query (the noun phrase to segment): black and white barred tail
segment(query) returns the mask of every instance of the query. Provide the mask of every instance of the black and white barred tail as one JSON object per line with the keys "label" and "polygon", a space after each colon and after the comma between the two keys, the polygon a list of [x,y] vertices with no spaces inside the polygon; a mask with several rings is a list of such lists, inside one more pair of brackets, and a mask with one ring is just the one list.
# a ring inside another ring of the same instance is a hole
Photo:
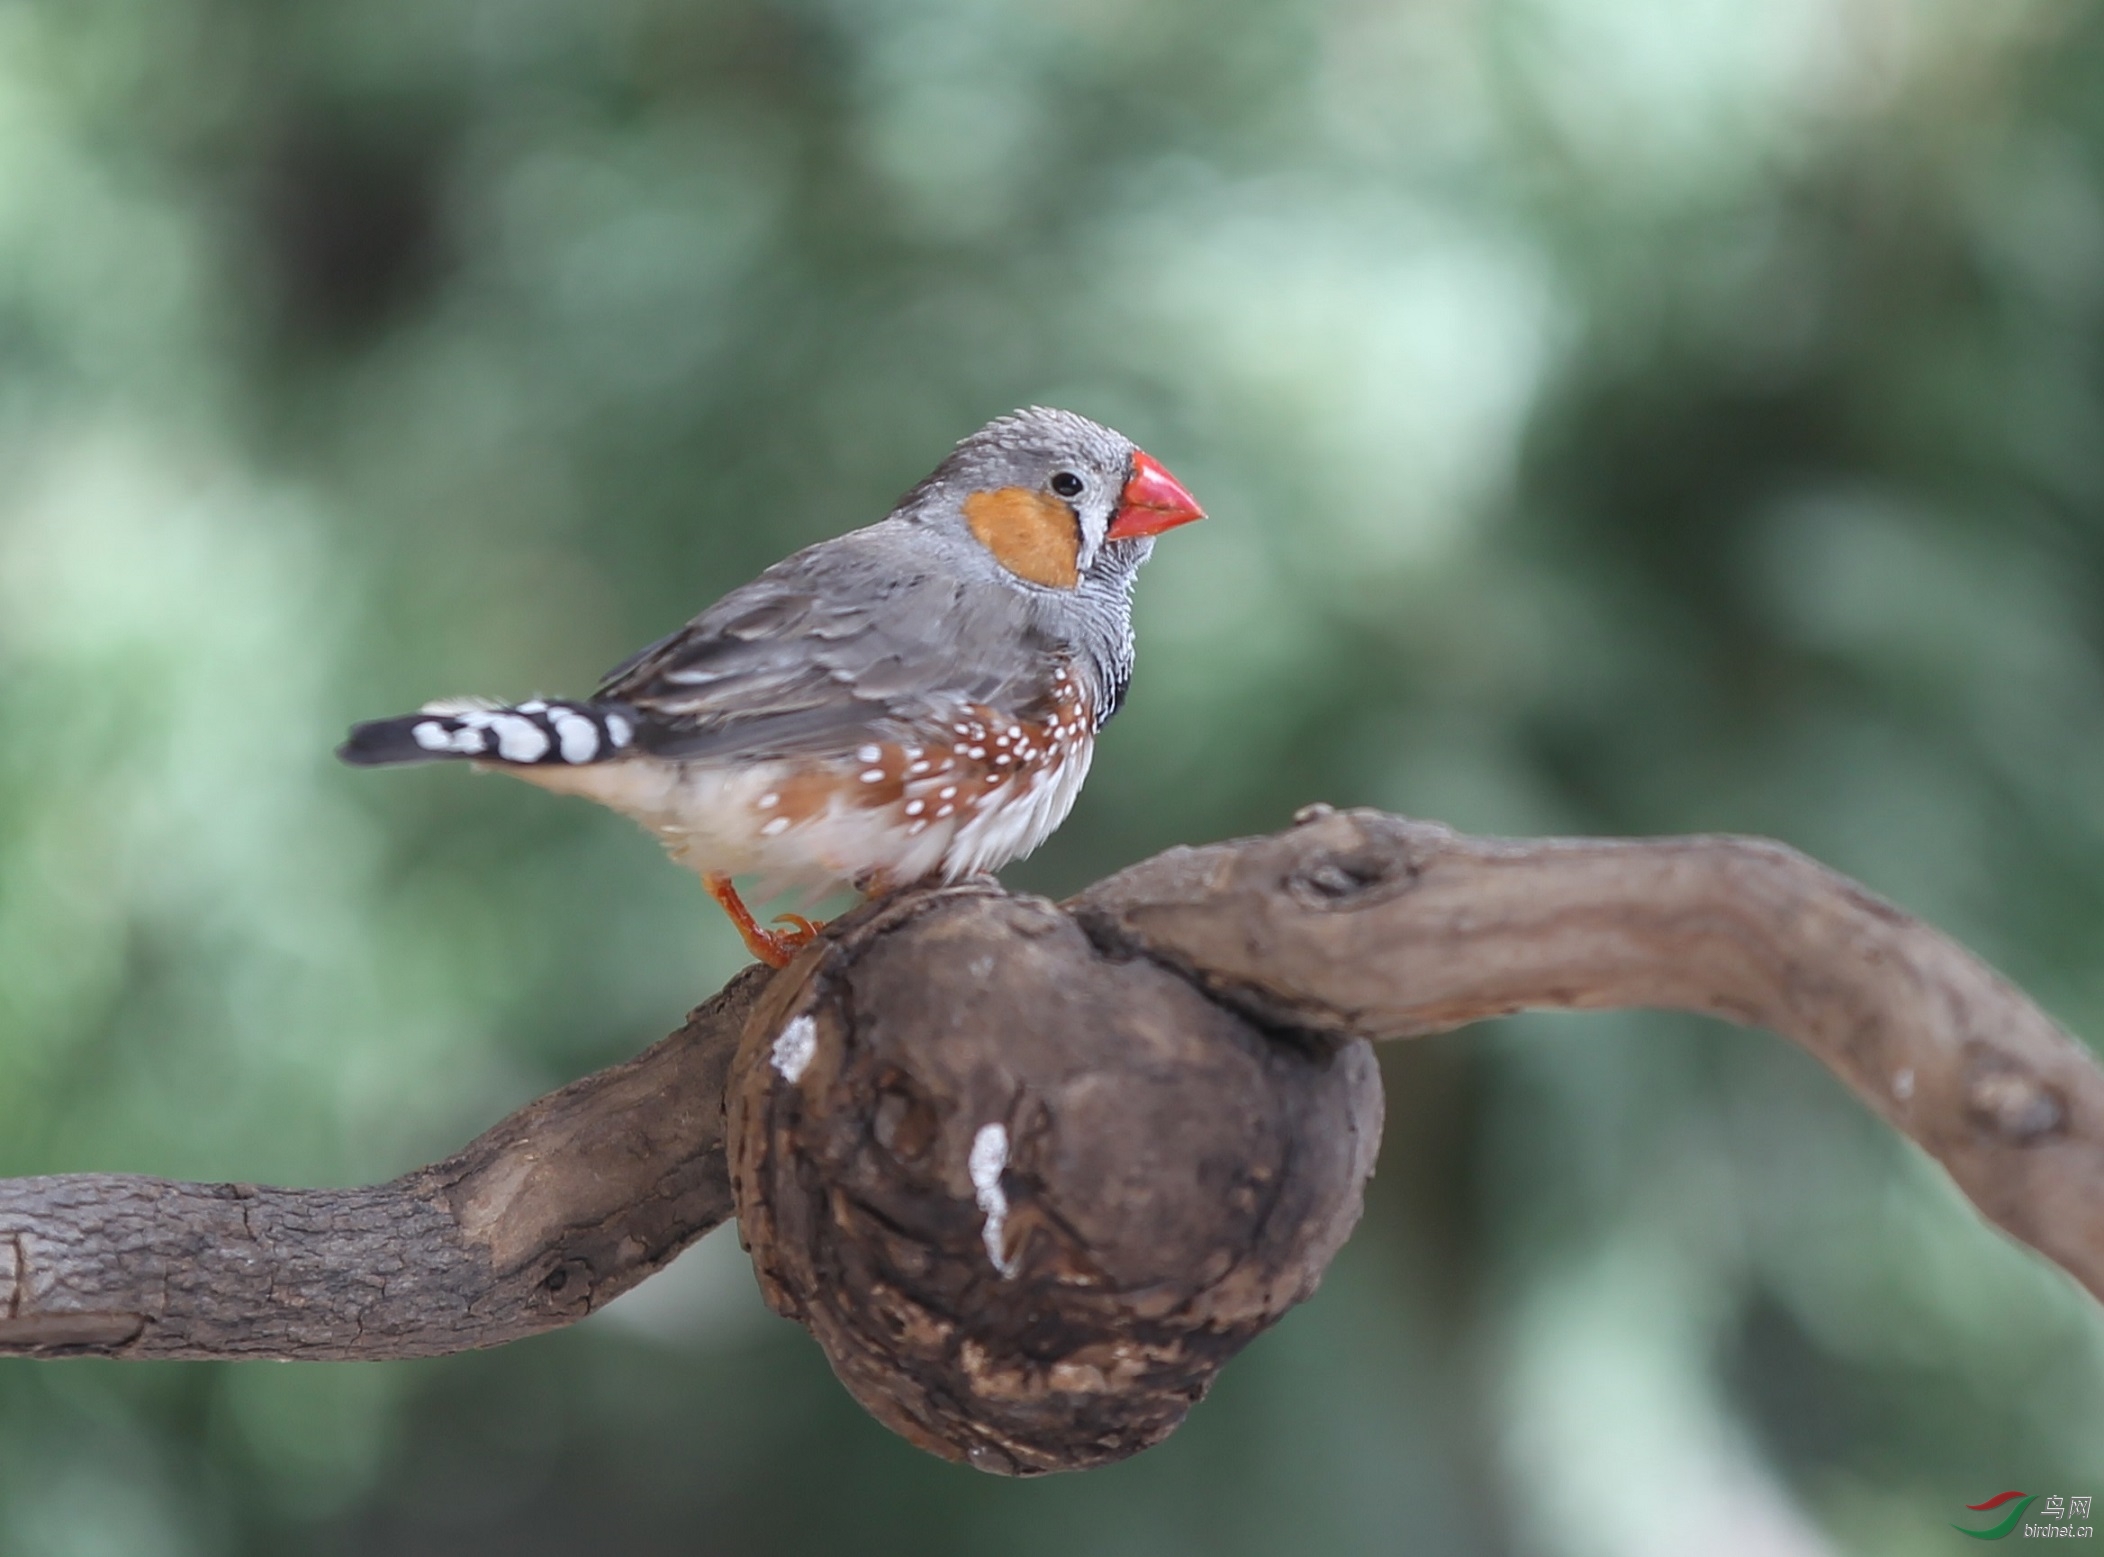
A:
{"label": "black and white barred tail", "polygon": [[378,766],[464,758],[526,766],[590,764],[618,756],[635,741],[635,715],[616,706],[536,698],[511,706],[460,701],[428,704],[416,714],[356,724],[336,754],[349,765]]}

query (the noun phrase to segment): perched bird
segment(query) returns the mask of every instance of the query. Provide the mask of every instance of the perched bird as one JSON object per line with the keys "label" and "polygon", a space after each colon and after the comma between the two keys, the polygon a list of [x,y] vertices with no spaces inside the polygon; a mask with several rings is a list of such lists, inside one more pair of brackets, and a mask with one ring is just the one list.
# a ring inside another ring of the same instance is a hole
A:
{"label": "perched bird", "polygon": [[738,896],[732,877],[758,873],[761,896],[852,886],[868,895],[994,869],[1031,851],[1065,820],[1089,768],[1095,734],[1119,707],[1134,666],[1131,587],[1159,532],[1204,516],[1182,484],[1120,434],[1071,412],[1034,407],[995,420],[965,439],[880,522],[796,552],[610,672],[588,700],[436,701],[414,714],[356,725],[338,753],[348,764],[376,766],[454,758],[597,801],[638,821],[702,879],[758,958],[780,967],[817,928],[794,914],[761,928]]}

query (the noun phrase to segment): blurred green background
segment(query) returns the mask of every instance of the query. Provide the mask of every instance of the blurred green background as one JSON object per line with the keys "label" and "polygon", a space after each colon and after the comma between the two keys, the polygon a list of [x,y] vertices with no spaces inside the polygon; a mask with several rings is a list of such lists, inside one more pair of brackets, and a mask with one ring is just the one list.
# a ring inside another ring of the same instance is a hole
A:
{"label": "blurred green background", "polygon": [[[874,518],[963,432],[1021,402],[1067,404],[1128,431],[1194,488],[1215,517],[1167,539],[1140,588],[1141,673],[1072,822],[1012,883],[1060,893],[1161,846],[1277,827],[1305,800],[1381,805],[1483,831],[1764,831],[1807,849],[1966,939],[2082,1033],[2104,1034],[2104,4],[2073,0],[0,0],[0,1173],[106,1169],[304,1184],[377,1180],[444,1153],[526,1098],[656,1038],[742,961],[723,918],[641,833],[601,811],[453,769],[352,774],[329,758],[344,725],[445,693],[570,691],[788,549]],[[1684,1019],[1517,1019],[1388,1053],[1391,1125],[1366,1222],[1318,1297],[1253,1346],[1176,1438],[1114,1470],[1006,1484],[920,1456],[859,1415],[802,1332],[763,1311],[728,1229],[584,1326],[483,1356],[363,1366],[0,1364],[0,1553],[36,1557],[281,1553],[1758,1554],[1946,1552],[1962,1505],[2006,1488],[2104,1494],[2104,1323],[2068,1281],[1983,1228],[1941,1178],[1780,1040]]]}

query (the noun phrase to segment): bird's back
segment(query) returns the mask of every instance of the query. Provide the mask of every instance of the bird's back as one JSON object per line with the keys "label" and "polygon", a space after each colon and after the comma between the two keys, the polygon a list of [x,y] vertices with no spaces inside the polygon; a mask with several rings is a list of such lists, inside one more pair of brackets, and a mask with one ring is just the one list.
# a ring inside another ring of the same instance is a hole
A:
{"label": "bird's back", "polygon": [[643,717],[637,744],[655,755],[698,761],[767,759],[851,751],[873,737],[902,738],[964,702],[1027,711],[1047,697],[1062,648],[1016,592],[975,573],[969,558],[916,532],[908,520],[893,519],[821,543],[785,559],[608,675],[594,699],[636,709]]}

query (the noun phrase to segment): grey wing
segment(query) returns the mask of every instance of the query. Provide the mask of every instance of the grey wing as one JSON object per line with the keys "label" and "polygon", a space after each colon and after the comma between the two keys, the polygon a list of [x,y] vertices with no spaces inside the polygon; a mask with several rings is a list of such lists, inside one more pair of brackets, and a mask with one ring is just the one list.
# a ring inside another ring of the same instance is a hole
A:
{"label": "grey wing", "polygon": [[683,628],[609,673],[595,698],[628,706],[638,715],[637,746],[661,756],[722,759],[838,754],[876,737],[900,741],[963,702],[1014,708],[1040,697],[1048,657],[1012,591],[969,582],[928,562],[923,549],[893,530],[895,521],[831,540],[787,559],[719,601]]}

